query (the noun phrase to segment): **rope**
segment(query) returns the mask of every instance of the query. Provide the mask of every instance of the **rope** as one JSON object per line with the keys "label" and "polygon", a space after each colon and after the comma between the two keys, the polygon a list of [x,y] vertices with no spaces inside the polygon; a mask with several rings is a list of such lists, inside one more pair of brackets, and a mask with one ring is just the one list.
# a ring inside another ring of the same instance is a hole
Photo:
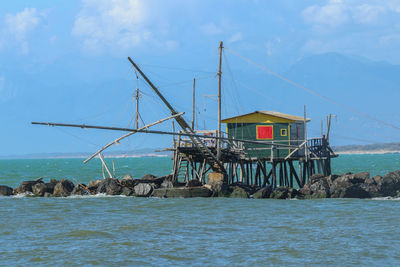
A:
{"label": "rope", "polygon": [[376,118],[368,114],[359,111],[353,108],[339,102],[335,100],[320,94],[312,90],[293,81],[273,71],[260,64],[259,64],[248,58],[231,49],[225,48],[225,50],[238,57],[250,64],[251,64],[268,73],[296,87],[301,89],[306,92],[319,97],[325,100],[341,107],[361,116],[379,123],[390,127],[397,130],[400,130],[400,127],[397,126],[385,121]]}

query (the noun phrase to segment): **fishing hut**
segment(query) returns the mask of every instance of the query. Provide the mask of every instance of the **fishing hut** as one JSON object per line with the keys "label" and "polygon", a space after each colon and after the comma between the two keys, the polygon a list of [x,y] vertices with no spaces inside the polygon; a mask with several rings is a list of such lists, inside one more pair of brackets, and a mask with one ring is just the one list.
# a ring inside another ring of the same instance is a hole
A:
{"label": "fishing hut", "polygon": [[[331,175],[331,158],[336,156],[329,145],[330,115],[327,121],[327,133],[318,138],[307,139],[307,123],[311,120],[306,117],[306,109],[304,107],[304,117],[291,115],[273,111],[258,111],[229,118],[222,119],[221,102],[222,59],[223,43],[221,42],[219,48],[218,89],[218,127],[214,130],[195,130],[194,117],[195,103],[193,91],[193,120],[189,124],[183,117],[184,112],[178,112],[129,56],[128,59],[134,68],[164,104],[169,111],[171,116],[140,127],[136,124],[136,129],[78,124],[68,124],[44,122],[32,122],[32,124],[123,131],[127,133],[119,138],[110,142],[84,161],[85,163],[97,156],[101,159],[103,165],[110,177],[113,176],[104,161],[101,153],[107,148],[136,133],[170,135],[174,138],[172,147],[165,149],[173,152],[173,161],[171,175],[167,176],[174,182],[188,182],[194,179],[203,184],[207,183],[207,176],[211,173],[222,174],[225,183],[230,184],[239,182],[244,184],[263,187],[269,185],[273,187],[282,186],[296,187],[300,188],[304,186],[310,176],[316,174]],[[174,122],[172,131],[154,131],[149,128],[170,119],[174,120],[180,128],[176,132]],[[226,132],[222,131],[222,124],[226,124]]]}

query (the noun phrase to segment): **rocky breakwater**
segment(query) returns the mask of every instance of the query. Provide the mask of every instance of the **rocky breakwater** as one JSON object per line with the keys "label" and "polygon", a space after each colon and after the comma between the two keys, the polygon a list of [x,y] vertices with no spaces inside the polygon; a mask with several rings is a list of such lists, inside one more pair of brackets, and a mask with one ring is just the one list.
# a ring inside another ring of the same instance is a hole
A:
{"label": "rocky breakwater", "polygon": [[90,181],[88,185],[76,182],[76,184],[67,179],[57,180],[52,179],[48,182],[44,182],[42,178],[30,181],[24,181],[16,188],[12,188],[8,186],[0,186],[0,196],[8,196],[22,194],[33,197],[61,197],[91,195],[103,194],[108,195],[120,195],[142,197],[208,197],[212,194],[211,190],[203,186],[199,181],[193,180],[186,183],[172,183],[169,176],[157,177],[150,174],[146,175],[139,179],[135,179],[128,174],[121,179],[111,178],[94,180]]}
{"label": "rocky breakwater", "polygon": [[273,188],[269,186],[263,187],[252,186],[241,183],[227,184],[225,175],[221,173],[209,173],[207,177],[207,184],[203,185],[199,180],[192,180],[186,183],[172,182],[170,176],[156,177],[149,174],[137,180],[128,174],[121,179],[109,178],[90,181],[88,185],[73,182],[67,179],[57,180],[52,179],[48,182],[44,182],[42,178],[22,182],[19,187],[15,188],[0,185],[0,196],[8,196],[20,194],[25,194],[29,196],[46,197],[64,197],[76,195],[93,195],[97,194],[168,198],[177,197],[183,198],[196,197],[218,197],[241,198],[251,198],[290,199],[294,198],[301,199],[330,198],[364,198],[387,197],[400,197],[400,171],[389,172],[384,176],[376,176],[371,178],[369,173],[365,172],[357,173],[347,173],[343,175],[332,175],[328,176],[316,175],[312,176],[304,187],[299,190],[287,187],[281,187]]}

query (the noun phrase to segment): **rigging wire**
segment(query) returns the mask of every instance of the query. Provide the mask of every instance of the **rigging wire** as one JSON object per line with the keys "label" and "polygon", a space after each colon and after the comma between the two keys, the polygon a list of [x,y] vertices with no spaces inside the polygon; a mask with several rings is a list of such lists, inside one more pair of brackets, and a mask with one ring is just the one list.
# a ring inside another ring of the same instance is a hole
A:
{"label": "rigging wire", "polygon": [[325,96],[312,90],[293,81],[267,68],[263,65],[259,64],[235,51],[231,49],[225,48],[225,50],[238,57],[250,64],[251,64],[268,73],[296,87],[301,89],[306,92],[321,98],[325,100],[341,107],[361,116],[377,122],[381,124],[385,125],[397,130],[400,130],[400,127],[397,126],[385,121],[376,118],[368,114],[359,111],[351,107],[341,103],[331,98]]}
{"label": "rigging wire", "polygon": [[213,73],[215,72],[208,71],[196,70],[183,68],[175,67],[162,66],[158,65],[146,64],[142,64],[140,65],[151,67],[167,69],[171,70],[184,71],[192,72],[197,73]]}

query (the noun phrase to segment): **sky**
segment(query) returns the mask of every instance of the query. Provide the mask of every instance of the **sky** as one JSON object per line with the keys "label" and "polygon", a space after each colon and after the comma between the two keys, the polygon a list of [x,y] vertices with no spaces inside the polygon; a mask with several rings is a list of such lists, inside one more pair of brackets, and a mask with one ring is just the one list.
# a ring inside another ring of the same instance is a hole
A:
{"label": "sky", "polygon": [[[342,112],[343,108],[304,92],[294,97],[288,87],[260,66],[279,74],[287,75],[313,90],[342,103],[341,96],[332,89],[319,91],[318,85],[326,83],[319,75],[308,74],[317,84],[309,82],[302,76],[290,75],[290,71],[305,59],[321,55],[340,55],[369,64],[395,69],[400,65],[400,1],[394,0],[306,0],[238,0],[234,1],[216,0],[195,1],[191,0],[83,0],[77,1],[43,0],[31,1],[18,0],[0,2],[0,121],[2,128],[0,135],[0,155],[20,155],[34,153],[69,152],[91,152],[124,133],[89,130],[31,126],[30,121],[46,121],[103,125],[123,127],[132,126],[135,104],[132,97],[136,87],[143,91],[140,104],[140,110],[143,121],[148,123],[168,116],[168,112],[143,81],[136,79],[135,72],[126,57],[132,57],[179,111],[185,111],[187,120],[191,118],[192,79],[196,77],[197,99],[196,112],[198,128],[216,129],[216,102],[209,95],[215,95],[217,87],[218,47],[220,41],[224,41],[223,82],[223,118],[257,110],[273,110],[302,115],[304,103],[314,123],[311,127],[315,136],[320,130],[320,121],[327,113],[340,114],[337,124],[332,129],[350,137],[344,141],[337,136],[336,144],[378,141],[392,142],[398,140],[400,123],[395,106],[374,108],[374,100],[380,97],[379,92],[360,95],[360,101],[369,105],[356,105],[357,111]],[[115,149],[124,150],[167,146],[172,141],[170,137],[135,135]],[[364,113],[394,125],[389,126],[377,121],[368,124]],[[171,130],[171,123],[167,122],[153,129]],[[397,88],[388,87],[388,94],[396,96]],[[323,66],[315,66],[323,69],[332,64],[328,62]],[[343,130],[354,125],[357,130]],[[242,58],[252,59],[251,65]],[[354,104],[344,101],[347,106]],[[276,86],[277,94],[271,86]]]}

